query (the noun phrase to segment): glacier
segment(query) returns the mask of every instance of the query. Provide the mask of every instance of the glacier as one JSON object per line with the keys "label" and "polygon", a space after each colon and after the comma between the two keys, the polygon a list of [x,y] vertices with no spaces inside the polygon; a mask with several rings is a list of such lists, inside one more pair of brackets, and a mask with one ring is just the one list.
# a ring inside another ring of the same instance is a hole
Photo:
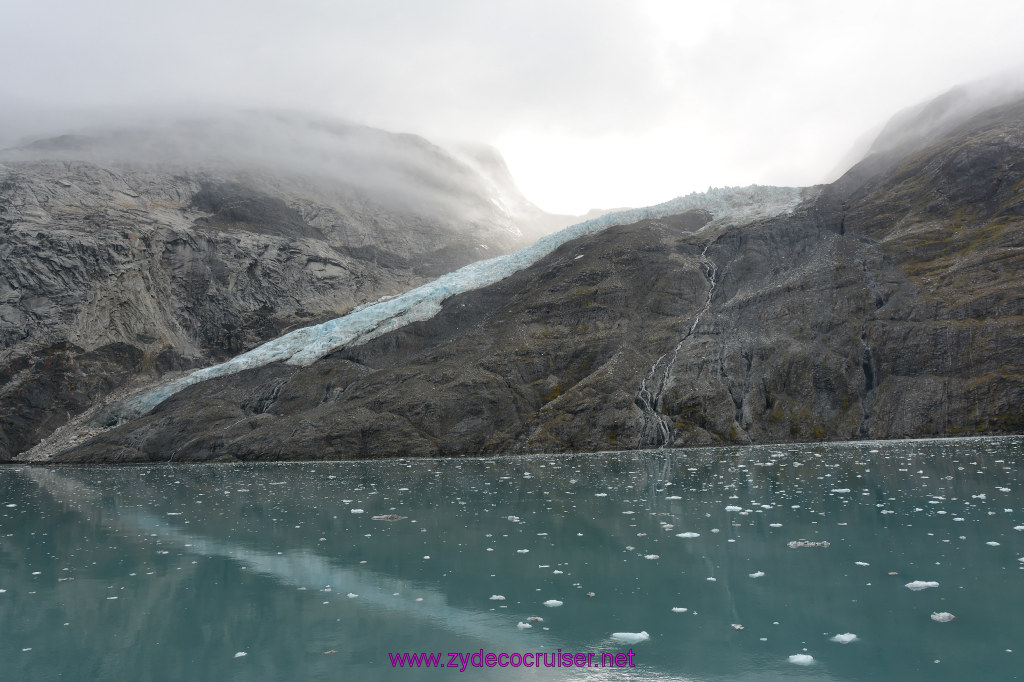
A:
{"label": "glacier", "polygon": [[597,233],[609,227],[678,214],[690,210],[703,209],[714,218],[697,232],[704,232],[791,212],[816,190],[803,188],[752,185],[747,187],[709,188],[708,192],[688,194],[657,205],[615,212],[573,225],[543,237],[533,244],[514,253],[473,263],[395,297],[359,306],[347,314],[320,324],[296,330],[258,346],[223,363],[200,369],[125,399],[114,407],[112,417],[116,423],[123,423],[148,413],[171,396],[192,385],[277,362],[305,367],[339,348],[357,345],[414,322],[429,319],[441,310],[442,302],[453,296],[493,284],[535,263],[565,243],[582,236]]}

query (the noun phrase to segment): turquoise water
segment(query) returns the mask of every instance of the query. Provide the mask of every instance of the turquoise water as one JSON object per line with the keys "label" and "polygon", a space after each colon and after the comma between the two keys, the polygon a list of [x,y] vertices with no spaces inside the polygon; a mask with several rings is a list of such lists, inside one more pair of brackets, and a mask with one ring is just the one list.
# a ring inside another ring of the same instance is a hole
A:
{"label": "turquoise water", "polygon": [[[1004,680],[1024,678],[1024,438],[801,445],[491,459],[80,468],[0,467],[0,679],[124,680],[561,679],[750,680]],[[556,652],[633,653],[634,668],[392,668],[388,652],[454,652]]]}

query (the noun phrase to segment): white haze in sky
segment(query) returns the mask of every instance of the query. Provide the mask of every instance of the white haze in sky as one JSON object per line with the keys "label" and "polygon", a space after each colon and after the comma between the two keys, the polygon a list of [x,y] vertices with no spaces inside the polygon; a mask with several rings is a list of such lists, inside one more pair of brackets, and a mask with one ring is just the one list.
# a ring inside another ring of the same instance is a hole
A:
{"label": "white haze in sky", "polygon": [[861,0],[857,3],[646,0],[296,0],[289,2],[262,0],[106,0],[0,1],[4,38],[0,43],[0,144],[110,119],[133,122],[243,108],[305,111],[397,131],[420,133],[435,141],[473,140],[498,146],[525,195],[546,210],[579,214],[590,208],[649,205],[713,185],[807,185],[833,179],[851,148],[895,112],[961,83],[1008,71],[1019,72],[1024,64],[1024,3],[977,0],[969,3]]}

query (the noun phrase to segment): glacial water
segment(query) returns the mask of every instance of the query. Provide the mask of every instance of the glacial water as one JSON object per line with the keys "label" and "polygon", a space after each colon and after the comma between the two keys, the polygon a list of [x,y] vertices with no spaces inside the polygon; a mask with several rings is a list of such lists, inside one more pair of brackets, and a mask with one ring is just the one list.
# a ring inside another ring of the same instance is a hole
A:
{"label": "glacial water", "polygon": [[[483,459],[72,468],[12,466],[0,468],[0,680],[345,680],[410,679],[881,680],[1007,680],[1024,678],[1024,437],[799,445]],[[388,653],[452,653],[559,653],[633,653],[634,668],[518,667],[393,668]]]}

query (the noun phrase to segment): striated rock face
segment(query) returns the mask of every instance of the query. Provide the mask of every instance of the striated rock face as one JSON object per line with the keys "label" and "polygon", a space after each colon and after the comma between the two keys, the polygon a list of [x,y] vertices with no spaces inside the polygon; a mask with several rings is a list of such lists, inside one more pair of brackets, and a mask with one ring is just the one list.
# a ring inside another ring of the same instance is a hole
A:
{"label": "striated rock face", "polygon": [[43,455],[70,462],[426,456],[596,450],[700,444],[950,435],[1024,431],[1024,290],[1024,101],[1017,101],[945,126],[926,143],[878,152],[789,212],[724,223],[703,209],[611,228],[566,243],[540,261],[490,286],[449,298],[438,315],[333,353],[305,367],[277,363],[197,384],[173,396],[146,416],[106,430],[73,432]]}
{"label": "striated rock face", "polygon": [[336,317],[357,305],[406,290],[470,262],[524,246],[520,226],[505,205],[528,206],[518,193],[503,203],[501,187],[462,160],[420,138],[352,126],[328,125],[300,119],[253,115],[230,121],[203,121],[144,131],[116,131],[44,140],[0,155],[0,462],[19,454],[100,400],[184,370],[224,360],[294,328]]}

